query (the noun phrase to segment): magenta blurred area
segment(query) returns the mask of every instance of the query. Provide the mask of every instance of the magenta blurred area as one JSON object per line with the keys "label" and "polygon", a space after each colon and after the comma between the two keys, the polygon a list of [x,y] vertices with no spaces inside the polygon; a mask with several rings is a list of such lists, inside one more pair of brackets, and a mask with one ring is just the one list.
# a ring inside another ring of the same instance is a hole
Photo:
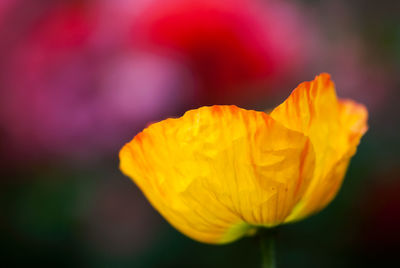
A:
{"label": "magenta blurred area", "polygon": [[[248,109],[269,110],[285,99],[300,82],[310,80],[319,73],[329,72],[336,84],[339,97],[350,98],[365,104],[370,111],[370,128],[351,167],[343,189],[332,209],[312,218],[308,224],[316,231],[312,234],[303,224],[288,230],[296,243],[306,236],[311,241],[326,233],[325,228],[332,230],[325,246],[334,253],[301,263],[319,249],[310,244],[298,245],[299,250],[284,246],[281,257],[289,268],[293,265],[323,267],[349,267],[371,251],[374,240],[393,250],[393,245],[379,235],[370,235],[379,217],[390,223],[392,206],[400,201],[387,185],[397,185],[399,157],[399,107],[400,31],[396,3],[370,1],[250,0],[0,0],[0,164],[3,174],[0,180],[0,195],[4,213],[0,217],[0,231],[7,235],[0,249],[13,262],[42,264],[47,263],[57,266],[69,259],[65,266],[156,267],[238,267],[251,264],[253,255],[243,256],[239,253],[249,246],[248,239],[239,245],[220,249],[222,258],[215,255],[212,266],[206,259],[199,263],[193,260],[216,249],[198,246],[172,229],[151,207],[134,184],[118,171],[118,150],[149,124],[166,118],[180,116],[187,110],[205,105],[232,104]],[[345,244],[346,250],[354,253],[350,257],[338,249],[338,234],[344,230],[354,230]],[[362,210],[348,204],[359,200],[359,206],[369,206],[377,200],[385,199],[387,189],[391,204]],[[346,221],[347,212],[356,216],[352,223]],[[380,174],[390,174],[388,181],[380,182]],[[224,253],[233,255],[231,263],[223,258]],[[367,243],[361,237],[367,234],[372,240]],[[242,260],[238,261],[234,256],[242,256]],[[377,252],[378,257],[388,253]]]}
{"label": "magenta blurred area", "polygon": [[262,105],[260,97],[267,98],[278,90],[280,81],[293,79],[310,56],[309,43],[312,32],[304,15],[293,5],[273,1],[267,4],[256,1],[171,0],[163,2],[151,0],[131,1],[124,0],[74,1],[5,1],[2,7],[1,90],[1,108],[0,113],[3,132],[3,142],[8,158],[12,158],[37,161],[50,156],[72,159],[89,159],[113,152],[131,138],[149,122],[155,121],[171,116],[180,116],[185,109],[211,104]]}
{"label": "magenta blurred area", "polygon": [[121,1],[69,1],[39,2],[17,1],[12,7],[8,5],[9,11],[2,24],[3,42],[1,68],[2,72],[1,113],[6,146],[10,146],[9,153],[16,152],[10,157],[25,158],[35,160],[52,155],[77,159],[95,157],[100,154],[113,152],[130,138],[148,122],[176,113],[182,104],[183,96],[178,82],[183,68],[180,63],[163,57],[135,50],[132,46],[130,30],[134,21],[136,6],[133,2]]}

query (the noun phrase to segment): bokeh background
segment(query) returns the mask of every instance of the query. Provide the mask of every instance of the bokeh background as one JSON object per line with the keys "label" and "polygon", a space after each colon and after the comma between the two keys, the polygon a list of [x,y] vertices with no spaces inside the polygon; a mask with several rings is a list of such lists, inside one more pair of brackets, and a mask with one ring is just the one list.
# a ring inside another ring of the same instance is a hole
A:
{"label": "bokeh background", "polygon": [[272,108],[284,100],[300,82],[310,80],[322,72],[329,72],[336,84],[338,95],[343,98],[351,98],[366,105],[370,112],[369,129],[352,161],[343,186],[335,201],[322,212],[304,221],[278,228],[278,267],[385,267],[398,260],[400,227],[400,104],[400,5],[398,1],[344,0],[24,0],[0,0],[0,262],[3,267],[27,266],[76,267],[258,267],[260,259],[257,241],[250,237],[229,245],[213,246],[197,243],[177,232],[153,209],[135,185],[118,171],[118,150],[149,123],[169,117],[180,116],[188,109],[210,104],[235,104],[244,108],[263,110]]}

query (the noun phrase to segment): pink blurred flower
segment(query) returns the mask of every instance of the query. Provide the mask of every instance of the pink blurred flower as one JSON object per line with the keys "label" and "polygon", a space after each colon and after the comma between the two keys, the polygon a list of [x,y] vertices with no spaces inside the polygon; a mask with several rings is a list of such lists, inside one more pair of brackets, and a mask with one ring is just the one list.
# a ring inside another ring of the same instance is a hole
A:
{"label": "pink blurred flower", "polygon": [[108,31],[104,26],[105,14],[90,6],[69,4],[71,5],[56,5],[48,11],[30,26],[25,26],[26,33],[7,55],[7,68],[2,83],[7,90],[2,90],[0,98],[1,105],[0,114],[4,136],[3,143],[19,157],[31,156],[37,158],[44,154],[58,154],[76,157],[94,156],[105,150],[114,150],[122,145],[121,142],[133,134],[147,122],[175,112],[176,102],[183,95],[178,93],[177,77],[182,69],[175,63],[163,58],[141,53],[137,53],[125,45],[129,35],[115,35],[115,31]]}
{"label": "pink blurred flower", "polygon": [[[56,2],[41,4],[31,4],[28,18],[11,15],[8,25],[14,25],[6,32],[14,36],[0,50],[2,54],[1,71],[0,113],[3,148],[21,158],[39,158],[43,155],[61,155],[76,158],[89,157],[120,148],[121,143],[149,122],[170,116],[192,105],[215,103],[232,103],[239,104],[244,100],[258,99],[258,93],[267,93],[276,83],[288,78],[303,63],[307,53],[307,29],[305,21],[295,7],[276,1],[262,2],[238,0],[166,0],[98,0],[100,1]],[[132,46],[132,22],[134,30],[134,43]],[[16,10],[24,10],[21,2]]]}
{"label": "pink blurred flower", "polygon": [[303,63],[307,53],[308,30],[304,19],[295,7],[282,1],[208,0],[166,0],[155,1],[142,12],[136,22],[134,29],[134,39],[136,46],[161,54],[166,54],[180,59],[185,63],[195,76],[199,85],[199,102],[222,102],[226,103],[239,100],[246,97],[251,91],[242,89],[252,89],[260,91],[272,89],[271,84],[283,78],[287,79]]}

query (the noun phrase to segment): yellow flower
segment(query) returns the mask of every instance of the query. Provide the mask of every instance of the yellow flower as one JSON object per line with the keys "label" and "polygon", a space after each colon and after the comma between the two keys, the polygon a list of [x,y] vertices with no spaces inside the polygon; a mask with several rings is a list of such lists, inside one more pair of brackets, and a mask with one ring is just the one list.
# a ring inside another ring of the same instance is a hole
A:
{"label": "yellow flower", "polygon": [[258,226],[269,227],[299,220],[324,208],[335,196],[340,187],[351,157],[355,154],[360,139],[367,129],[367,112],[364,106],[349,100],[337,100],[334,85],[328,74],[320,74],[314,81],[301,83],[292,93],[287,100],[269,114],[239,108],[235,106],[220,106],[204,107],[186,112],[182,117],[175,119],[168,119],[151,125],[140,133],[120,150],[120,169],[138,185],[151,203],[176,229],[196,240],[208,243],[227,243],[253,232]]}

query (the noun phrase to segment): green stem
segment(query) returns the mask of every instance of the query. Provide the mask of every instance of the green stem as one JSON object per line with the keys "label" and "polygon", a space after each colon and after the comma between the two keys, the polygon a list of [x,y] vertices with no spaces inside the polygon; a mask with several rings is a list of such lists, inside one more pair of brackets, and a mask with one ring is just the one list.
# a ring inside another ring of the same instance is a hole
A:
{"label": "green stem", "polygon": [[262,259],[262,268],[276,268],[275,249],[275,230],[267,229],[265,229],[260,232],[259,236],[260,240],[260,244]]}

